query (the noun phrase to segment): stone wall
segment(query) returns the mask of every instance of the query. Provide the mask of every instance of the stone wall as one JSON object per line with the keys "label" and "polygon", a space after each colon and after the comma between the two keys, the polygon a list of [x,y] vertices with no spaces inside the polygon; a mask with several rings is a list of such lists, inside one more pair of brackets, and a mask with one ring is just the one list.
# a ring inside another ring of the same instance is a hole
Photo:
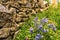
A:
{"label": "stone wall", "polygon": [[15,34],[19,29],[23,23],[23,22],[27,21],[32,14],[36,14],[36,13],[44,10],[47,9],[48,5],[47,1],[45,4],[45,1],[41,0],[0,0],[0,40],[12,40]]}

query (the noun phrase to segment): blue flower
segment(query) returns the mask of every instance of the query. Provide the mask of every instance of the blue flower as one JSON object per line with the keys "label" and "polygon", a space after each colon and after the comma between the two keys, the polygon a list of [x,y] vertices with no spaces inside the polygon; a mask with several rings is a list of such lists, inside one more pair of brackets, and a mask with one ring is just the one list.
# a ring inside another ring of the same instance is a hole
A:
{"label": "blue flower", "polygon": [[39,31],[43,29],[43,25],[39,25],[37,31],[37,32],[41,32]]}
{"label": "blue flower", "polygon": [[40,38],[36,36],[35,39],[35,40],[39,40]]}
{"label": "blue flower", "polygon": [[43,28],[43,25],[39,25],[38,28],[39,30]]}
{"label": "blue flower", "polygon": [[38,33],[35,38],[35,40],[39,40],[41,37],[40,33],[39,35]]}
{"label": "blue flower", "polygon": [[44,29],[43,32],[45,33],[49,31]]}
{"label": "blue flower", "polygon": [[42,36],[39,34],[35,35],[40,38]]}
{"label": "blue flower", "polygon": [[30,33],[33,33],[33,28],[31,26],[30,31]]}
{"label": "blue flower", "polygon": [[35,40],[39,40],[40,38],[36,36]]}

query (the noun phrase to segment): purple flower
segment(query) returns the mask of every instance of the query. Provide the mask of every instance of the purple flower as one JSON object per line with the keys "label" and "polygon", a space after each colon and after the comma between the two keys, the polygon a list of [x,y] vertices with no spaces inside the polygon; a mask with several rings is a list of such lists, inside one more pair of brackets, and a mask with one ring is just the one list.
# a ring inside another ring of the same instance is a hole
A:
{"label": "purple flower", "polygon": [[30,33],[33,33],[33,28],[31,26],[30,31]]}
{"label": "purple flower", "polygon": [[46,18],[43,18],[39,21],[43,24],[48,22],[48,19]]}
{"label": "purple flower", "polygon": [[57,29],[56,27],[52,22],[51,26],[54,31],[58,30]]}
{"label": "purple flower", "polygon": [[35,35],[40,38],[41,35],[39,34]]}
{"label": "purple flower", "polygon": [[42,29],[43,27],[43,25],[39,25],[38,28],[38,29]]}
{"label": "purple flower", "polygon": [[43,32],[45,33],[49,31],[44,29]]}
{"label": "purple flower", "polygon": [[52,23],[53,24],[48,24],[48,26],[49,28],[54,27],[56,26]]}
{"label": "purple flower", "polygon": [[37,28],[38,24],[38,22],[37,24],[38,20],[38,17],[36,16],[35,20],[34,18],[34,23]]}
{"label": "purple flower", "polygon": [[41,37],[40,33],[39,35],[38,33],[35,38],[35,40],[39,40]]}
{"label": "purple flower", "polygon": [[44,20],[47,24],[48,20],[46,17]]}
{"label": "purple flower", "polygon": [[35,40],[39,40],[40,38],[36,36],[35,39]]}
{"label": "purple flower", "polygon": [[37,32],[41,32],[39,31],[43,29],[43,25],[39,25],[37,31]]}

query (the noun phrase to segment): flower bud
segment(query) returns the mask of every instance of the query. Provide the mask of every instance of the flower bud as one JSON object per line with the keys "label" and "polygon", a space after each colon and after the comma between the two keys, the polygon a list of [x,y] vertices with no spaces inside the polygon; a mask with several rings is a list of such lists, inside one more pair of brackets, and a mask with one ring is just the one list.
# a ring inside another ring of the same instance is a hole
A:
{"label": "flower bud", "polygon": [[33,33],[33,28],[31,26],[30,31],[30,33]]}

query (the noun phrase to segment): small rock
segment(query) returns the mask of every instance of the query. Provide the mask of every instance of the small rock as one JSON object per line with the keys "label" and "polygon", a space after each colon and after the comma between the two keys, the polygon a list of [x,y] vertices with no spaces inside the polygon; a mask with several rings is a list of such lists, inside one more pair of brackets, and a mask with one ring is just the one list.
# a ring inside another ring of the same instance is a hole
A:
{"label": "small rock", "polygon": [[11,31],[7,28],[4,28],[0,29],[0,38],[5,38],[9,36],[10,32]]}
{"label": "small rock", "polygon": [[7,8],[0,4],[0,12],[4,12],[9,13],[9,10]]}

